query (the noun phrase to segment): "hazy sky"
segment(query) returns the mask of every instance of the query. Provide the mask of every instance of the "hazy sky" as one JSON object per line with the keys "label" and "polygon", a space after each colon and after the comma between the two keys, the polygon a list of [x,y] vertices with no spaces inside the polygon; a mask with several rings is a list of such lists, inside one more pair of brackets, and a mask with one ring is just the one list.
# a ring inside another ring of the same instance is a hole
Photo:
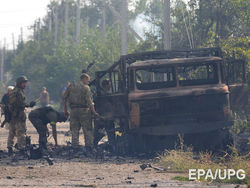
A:
{"label": "hazy sky", "polygon": [[[15,40],[15,44],[17,44],[18,38],[21,32],[21,27],[23,28],[24,40],[27,40],[28,36],[32,34],[32,30],[27,29],[32,25],[33,25],[35,20],[39,18],[43,18],[46,14],[47,10],[47,6],[51,0],[0,0],[0,49],[3,45],[6,39],[7,49],[13,49],[12,37],[12,33],[14,33]],[[144,26],[142,18],[138,17],[135,22],[131,22],[131,24],[140,35],[143,36],[143,30]]]}
{"label": "hazy sky", "polygon": [[20,36],[20,28],[23,27],[24,37],[24,39],[27,39],[27,36],[32,33],[28,29],[28,27],[32,25],[37,18],[41,17],[41,18],[46,15],[46,5],[49,4],[50,0],[0,0],[0,40],[1,44],[0,48],[4,43],[4,39],[5,37],[8,48],[12,48],[12,34],[13,32],[15,37],[15,41],[17,44],[18,36],[19,34]]}

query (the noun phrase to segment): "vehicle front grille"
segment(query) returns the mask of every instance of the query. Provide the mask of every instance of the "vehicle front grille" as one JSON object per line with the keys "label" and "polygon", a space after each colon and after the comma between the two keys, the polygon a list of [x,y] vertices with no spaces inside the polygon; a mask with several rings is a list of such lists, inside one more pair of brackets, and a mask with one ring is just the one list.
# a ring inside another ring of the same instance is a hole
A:
{"label": "vehicle front grille", "polygon": [[142,126],[163,125],[177,124],[181,123],[200,122],[205,122],[222,121],[228,119],[227,115],[225,111],[230,111],[228,104],[228,99],[227,94],[215,95],[216,94],[212,95],[189,96],[181,97],[177,97],[169,99],[156,99],[141,101],[139,102],[140,110],[140,121]]}

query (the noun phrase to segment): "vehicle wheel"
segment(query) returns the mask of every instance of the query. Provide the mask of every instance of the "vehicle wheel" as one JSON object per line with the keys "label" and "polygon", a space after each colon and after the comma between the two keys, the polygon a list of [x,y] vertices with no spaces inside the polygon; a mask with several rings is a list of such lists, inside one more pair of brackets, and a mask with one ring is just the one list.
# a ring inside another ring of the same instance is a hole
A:
{"label": "vehicle wheel", "polygon": [[219,152],[228,151],[228,146],[233,144],[233,140],[231,135],[229,131],[229,129],[220,129],[218,130],[212,131],[210,132],[197,134],[193,134],[185,135],[184,138],[184,144],[189,146],[192,145],[195,152],[196,151],[208,151]]}
{"label": "vehicle wheel", "polygon": [[176,144],[177,144],[177,136],[159,136],[147,135],[135,134],[131,134],[129,138],[130,144],[130,151],[132,151],[134,153],[145,153],[150,154],[163,151],[166,149],[174,149]]}

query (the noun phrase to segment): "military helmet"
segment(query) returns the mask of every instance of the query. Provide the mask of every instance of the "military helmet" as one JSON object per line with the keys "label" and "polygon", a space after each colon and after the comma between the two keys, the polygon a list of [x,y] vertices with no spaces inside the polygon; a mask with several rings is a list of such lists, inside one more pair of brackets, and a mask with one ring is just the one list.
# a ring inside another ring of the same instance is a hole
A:
{"label": "military helmet", "polygon": [[16,84],[19,85],[24,82],[27,82],[28,80],[26,76],[21,76],[16,79]]}

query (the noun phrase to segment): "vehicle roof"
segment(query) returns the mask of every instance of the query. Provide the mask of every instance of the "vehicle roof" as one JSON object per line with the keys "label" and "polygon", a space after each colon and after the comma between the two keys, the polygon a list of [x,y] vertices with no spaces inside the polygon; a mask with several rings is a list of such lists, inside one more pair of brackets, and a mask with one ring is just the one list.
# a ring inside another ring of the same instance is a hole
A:
{"label": "vehicle roof", "polygon": [[213,56],[209,56],[211,57],[201,57],[187,58],[183,58],[165,59],[155,59],[144,61],[139,61],[131,64],[130,67],[131,68],[143,67],[154,66],[158,66],[175,64],[184,64],[203,63],[207,63],[215,61],[222,61],[222,58]]}

